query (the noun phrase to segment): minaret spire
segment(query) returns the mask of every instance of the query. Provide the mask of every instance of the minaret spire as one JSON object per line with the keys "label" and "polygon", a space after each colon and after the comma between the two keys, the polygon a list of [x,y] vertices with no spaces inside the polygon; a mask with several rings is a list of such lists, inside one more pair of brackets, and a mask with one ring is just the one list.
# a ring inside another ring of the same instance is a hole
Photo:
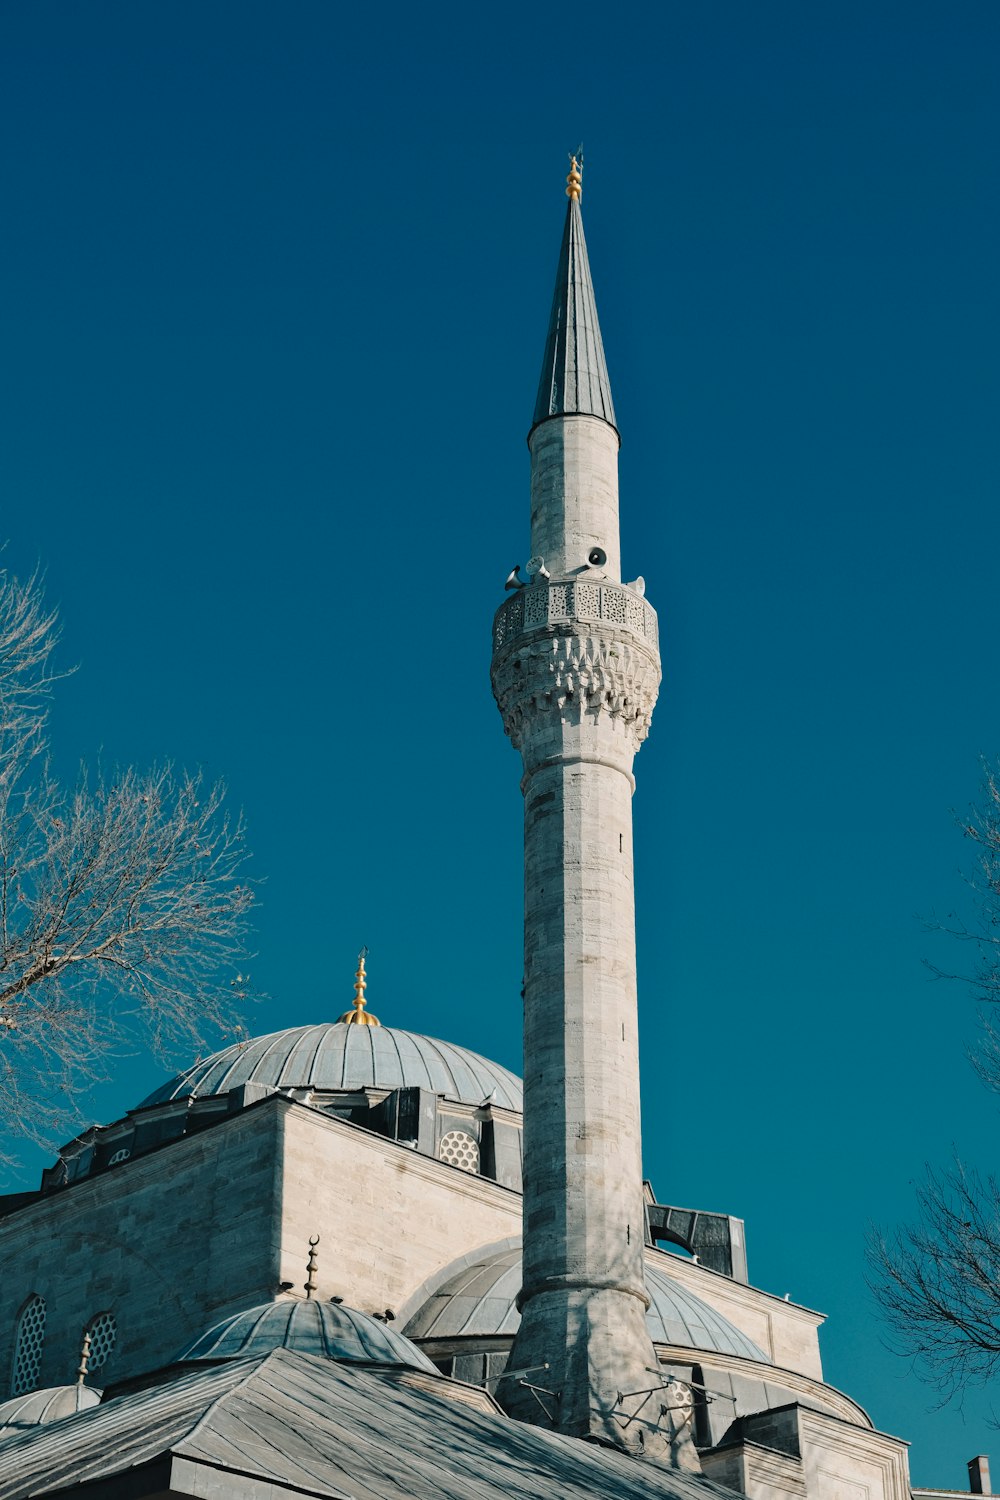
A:
{"label": "minaret spire", "polygon": [[524,1267],[519,1303],[522,1319],[510,1359],[511,1369],[546,1367],[547,1407],[514,1378],[503,1382],[501,1398],[513,1416],[698,1467],[691,1440],[674,1431],[670,1411],[677,1403],[658,1399],[657,1360],[645,1322],[644,1237],[640,1135],[631,803],[633,757],[647,733],[660,679],[656,616],[638,587],[621,584],[617,459],[619,446],[580,215],[580,171],[575,158],[567,186],[569,199],[538,404],[531,434],[531,583],[511,594],[495,616],[492,681],[506,730],[522,757],[525,812]]}
{"label": "minaret spire", "polygon": [[598,416],[615,428],[616,422],[603,344],[598,319],[581,213],[582,161],[574,154],[566,188],[568,202],[547,337],[532,427],[553,417],[575,412]]}

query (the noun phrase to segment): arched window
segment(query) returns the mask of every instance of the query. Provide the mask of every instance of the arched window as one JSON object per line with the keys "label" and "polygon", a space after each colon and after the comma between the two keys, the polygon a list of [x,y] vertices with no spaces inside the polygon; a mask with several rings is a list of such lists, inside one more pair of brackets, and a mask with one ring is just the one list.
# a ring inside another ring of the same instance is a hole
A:
{"label": "arched window", "polygon": [[38,1384],[44,1340],[46,1312],[46,1305],[43,1298],[36,1294],[30,1297],[23,1306],[18,1319],[15,1339],[11,1389],[11,1395],[15,1396],[34,1390]]}
{"label": "arched window", "polygon": [[113,1313],[105,1311],[94,1316],[88,1323],[88,1329],[91,1339],[88,1368],[91,1373],[95,1373],[102,1368],[110,1357],[117,1339],[117,1324]]}

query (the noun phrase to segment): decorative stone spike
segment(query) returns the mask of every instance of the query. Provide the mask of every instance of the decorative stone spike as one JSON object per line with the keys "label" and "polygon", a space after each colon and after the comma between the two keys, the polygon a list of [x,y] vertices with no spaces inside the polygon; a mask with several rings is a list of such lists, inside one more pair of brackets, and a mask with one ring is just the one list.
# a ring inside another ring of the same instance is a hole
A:
{"label": "decorative stone spike", "polygon": [[320,1241],[320,1235],[309,1238],[309,1252],[307,1264],[307,1280],[304,1286],[307,1299],[311,1299],[316,1290],[316,1282],[315,1278],[317,1267],[316,1247]]}
{"label": "decorative stone spike", "polygon": [[83,1330],[83,1335],[80,1354],[80,1361],[77,1372],[77,1384],[82,1386],[85,1382],[88,1372],[92,1341],[90,1330],[88,1328]]}

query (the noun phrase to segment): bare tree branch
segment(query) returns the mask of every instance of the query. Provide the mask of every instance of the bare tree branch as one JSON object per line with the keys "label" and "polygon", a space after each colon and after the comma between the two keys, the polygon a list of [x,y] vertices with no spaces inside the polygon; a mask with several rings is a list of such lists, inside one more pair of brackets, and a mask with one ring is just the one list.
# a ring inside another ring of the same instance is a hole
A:
{"label": "bare tree branch", "polygon": [[992,1174],[984,1178],[957,1163],[941,1175],[929,1171],[925,1185],[918,1191],[919,1223],[888,1235],[873,1229],[868,1242],[869,1282],[891,1330],[895,1349],[915,1358],[920,1375],[937,1385],[946,1399],[970,1383],[985,1383],[1000,1370],[1000,1184]]}
{"label": "bare tree branch", "polygon": [[[887,1321],[896,1350],[913,1357],[917,1372],[938,1387],[946,1400],[970,1383],[983,1384],[1000,1372],[1000,1182],[994,1174],[981,1175],[957,1161],[943,1174],[928,1170],[926,1182],[917,1192],[919,1216],[915,1223],[891,1233],[873,1229],[868,1242],[869,1283]],[[982,1005],[983,1037],[970,1058],[983,1083],[1000,1091],[1000,1031],[989,1009],[1000,1001],[1000,778],[996,768],[984,762],[983,798],[958,825],[976,847],[976,866],[968,881],[976,901],[972,924],[952,915],[946,923],[927,924],[975,947],[977,960],[970,971],[952,974],[929,965],[937,978],[959,978],[970,986]]]}
{"label": "bare tree branch", "polygon": [[[975,902],[974,920],[970,924],[953,913],[943,922],[928,923],[934,930],[943,931],[976,949],[975,963],[970,971],[952,973],[929,964],[929,968],[937,977],[959,979],[971,985],[984,1006],[1000,1002],[1000,768],[983,760],[982,798],[964,817],[956,815],[956,821],[964,836],[976,846],[975,865],[966,878]],[[996,1073],[994,1086],[1000,1086],[1000,1073]]]}
{"label": "bare tree branch", "polygon": [[250,988],[245,972],[247,920],[254,892],[244,873],[247,856],[242,819],[225,812],[223,787],[166,766],[81,776],[70,790],[55,779],[46,756],[45,720],[54,675],[49,660],[58,637],[55,613],[45,608],[37,574],[24,583],[0,569],[0,1126],[44,1140],[75,1116],[78,1097],[103,1074],[109,1058],[135,1046],[198,1048],[211,1034],[242,1034],[239,1017]]}

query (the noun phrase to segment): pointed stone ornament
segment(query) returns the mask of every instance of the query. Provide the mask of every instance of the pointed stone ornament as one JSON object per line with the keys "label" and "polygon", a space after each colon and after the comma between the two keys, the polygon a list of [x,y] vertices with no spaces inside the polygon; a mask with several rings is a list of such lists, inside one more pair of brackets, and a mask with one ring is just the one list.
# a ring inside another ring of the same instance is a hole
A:
{"label": "pointed stone ornament", "polygon": [[77,1371],[77,1384],[81,1386],[85,1384],[86,1378],[89,1371],[89,1364],[92,1340],[89,1328],[84,1328],[80,1353],[80,1361]]}
{"label": "pointed stone ornament", "polygon": [[566,191],[569,198],[544,355],[533,420],[533,428],[553,417],[573,413],[598,416],[617,429],[606,360],[601,336],[581,214],[582,172],[574,155]]}
{"label": "pointed stone ornament", "polygon": [[307,1263],[307,1280],[304,1286],[307,1300],[311,1300],[316,1290],[316,1279],[317,1263],[316,1248],[320,1241],[320,1236],[311,1236],[309,1242],[309,1251]]}

